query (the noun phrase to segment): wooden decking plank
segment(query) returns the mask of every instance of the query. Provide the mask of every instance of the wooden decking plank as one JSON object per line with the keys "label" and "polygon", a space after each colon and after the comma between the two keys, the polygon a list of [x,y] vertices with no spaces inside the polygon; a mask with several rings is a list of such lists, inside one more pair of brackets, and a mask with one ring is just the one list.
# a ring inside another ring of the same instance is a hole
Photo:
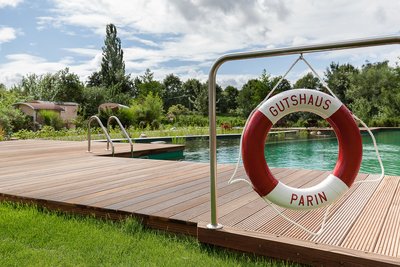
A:
{"label": "wooden decking plank", "polygon": [[[201,210],[206,213],[209,209],[210,204],[209,201],[210,197],[209,196],[209,191],[204,194],[200,195],[193,198],[188,199],[181,203],[177,203],[177,205],[166,208],[154,213],[158,216],[169,217],[174,216],[179,213],[189,211],[187,210],[195,209],[197,210],[196,214],[201,214]],[[222,181],[222,185],[218,187],[218,196],[221,196],[232,191],[232,185],[228,184],[227,180],[231,177],[233,170],[225,174],[219,174],[218,181]],[[240,177],[244,175],[244,169],[239,169],[237,173],[237,177]],[[192,218],[194,216],[189,214],[188,218]],[[235,189],[241,187],[239,184]],[[238,183],[233,183],[236,184]]]}
{"label": "wooden decking plank", "polygon": [[[210,207],[209,198],[208,200],[205,204],[204,202],[199,205],[194,207],[178,213],[171,217],[177,219],[187,218],[191,219],[197,216],[202,213],[209,212]],[[277,170],[273,169],[272,171],[277,175],[275,176],[285,176],[286,174],[290,174],[296,171],[291,169],[281,170]],[[221,191],[222,190],[218,189],[219,194],[218,203],[221,204],[221,199],[220,197]],[[225,184],[227,180],[231,177],[226,177]],[[243,169],[241,171],[243,174]],[[241,177],[244,178],[246,177]]]}
{"label": "wooden decking plank", "polygon": [[[246,193],[246,187],[240,184],[236,184],[230,185],[224,179],[220,179],[217,184],[219,191],[219,198],[223,200],[228,194],[232,200],[236,197],[240,197],[241,195]],[[203,196],[209,194],[209,187],[207,187],[203,190],[190,195],[180,196],[176,198],[171,200],[171,202],[167,203],[171,208],[175,210],[174,214],[178,213],[178,211],[187,210],[186,202],[190,201],[192,199],[196,199]],[[158,205],[149,209],[148,211],[154,213],[162,211],[167,208],[163,203],[159,203],[162,205]],[[233,170],[231,169],[225,176],[227,179],[231,175]],[[196,216],[201,216],[198,211]],[[181,201],[184,205],[178,205]],[[225,175],[220,175],[221,178]],[[221,213],[221,208],[220,211]]]}
{"label": "wooden decking plank", "polygon": [[[103,176],[106,176],[116,172],[115,165],[113,164],[104,164],[99,166],[93,166],[93,168],[82,170],[74,170],[60,176],[55,176],[51,174],[47,174],[42,177],[38,176],[36,177],[40,179],[32,179],[28,181],[24,181],[23,185],[19,184],[12,186],[2,186],[2,189],[10,192],[19,193],[23,193],[36,192],[36,194],[40,194],[42,192],[54,191],[61,187],[65,189],[70,187],[75,188],[79,187],[79,185],[92,182],[98,179],[107,179]],[[124,169],[128,170],[128,167],[124,167]]]}
{"label": "wooden decking plank", "polygon": [[82,169],[72,170],[65,171],[65,172],[61,171],[57,173],[51,173],[44,171],[44,174],[39,174],[35,176],[13,177],[1,183],[0,188],[9,192],[19,193],[25,190],[29,190],[30,188],[34,189],[41,186],[48,187],[48,183],[54,183],[56,184],[65,181],[66,177],[76,176],[80,176],[80,180],[83,180],[81,175],[88,174],[95,173],[97,169],[94,165],[92,168],[87,168],[83,167]]}
{"label": "wooden decking plank", "polygon": [[[90,193],[100,191],[112,187],[112,185],[121,186],[134,183],[138,180],[142,180],[149,176],[156,177],[159,175],[169,174],[163,169],[168,168],[169,164],[158,163],[156,167],[151,164],[145,164],[138,166],[125,166],[116,170],[112,168],[105,172],[99,174],[92,180],[90,175],[83,181],[71,183],[67,188],[63,187],[63,189],[52,187],[48,194],[42,195],[41,196],[51,197],[52,199],[60,201]],[[149,183],[157,183],[152,179],[147,179]],[[79,188],[73,187],[78,184]],[[152,174],[149,174],[150,170]]]}
{"label": "wooden decking plank", "polygon": [[265,207],[265,202],[261,197],[257,197],[256,199],[250,202],[245,206],[243,206],[219,218],[219,222],[223,225],[231,226],[232,227],[239,223],[240,222],[251,216]]}
{"label": "wooden decking plank", "polygon": [[[240,190],[237,190],[237,194],[232,195],[232,197],[223,203],[218,207],[220,216],[224,216],[230,213],[240,207],[249,203],[250,203],[260,197],[259,196],[259,195],[252,190],[246,186],[242,185],[242,189],[241,187]],[[199,216],[192,218],[192,220],[201,221],[205,221],[210,219],[210,212],[205,212],[207,213],[200,214]]]}
{"label": "wooden decking plank", "polygon": [[[261,228],[273,219],[278,215],[277,213],[271,206],[264,202],[265,208],[258,211],[249,217],[237,223],[234,227],[243,228],[251,230],[256,230]],[[298,170],[288,175],[281,176],[277,175],[275,176],[284,183],[289,183],[286,181],[291,181],[290,186],[300,186],[305,183],[309,183],[324,172],[318,171],[313,171],[314,178],[309,181],[303,181],[299,179],[295,179],[297,173],[302,175],[307,173],[312,174],[304,170]],[[279,207],[275,207],[281,212],[282,212],[286,209]]]}
{"label": "wooden decking plank", "polygon": [[[156,187],[162,186],[169,183],[178,183],[182,180],[186,180],[184,176],[178,177],[171,177],[169,172],[158,175],[152,175],[149,180],[149,175],[145,173],[139,173],[141,174],[134,173],[134,179],[130,178],[129,177],[127,183],[124,178],[119,181],[112,182],[111,184],[107,183],[102,184],[100,188],[95,185],[90,186],[78,191],[74,190],[74,194],[70,194],[69,196],[64,196],[58,199],[61,201],[74,202],[80,202],[86,205],[100,201],[105,200],[105,198],[110,198],[114,196],[119,196],[124,194],[125,190],[129,190],[131,188],[137,188],[141,186],[143,188],[147,187],[150,179],[155,185],[151,187],[158,186]],[[196,170],[203,170],[205,166],[189,165],[183,165],[176,168],[180,171],[187,171],[191,170],[194,174]]]}
{"label": "wooden decking plank", "polygon": [[[210,198],[208,194],[204,194],[193,199],[183,208],[181,206],[179,210],[174,210],[170,216],[171,218],[181,220],[185,220],[194,221],[193,217],[194,218],[202,214],[210,212]],[[238,183],[230,185],[227,182],[231,175],[231,173],[227,174],[224,179],[220,179],[225,177],[220,175],[217,183],[218,189],[218,206],[227,202],[230,198],[230,194],[237,194],[236,190],[243,190],[243,185]],[[243,170],[239,170],[239,173],[243,172]]]}
{"label": "wooden decking plank", "polygon": [[[68,165],[58,166],[54,168],[49,169],[43,168],[42,169],[40,165],[33,168],[28,172],[16,173],[0,176],[0,186],[3,187],[9,185],[9,189],[13,187],[21,185],[19,184],[25,185],[31,181],[38,183],[42,183],[41,179],[46,179],[46,177],[52,179],[59,179],[61,175],[77,172],[78,173],[81,171],[99,169],[99,162],[94,161],[78,162],[70,161]],[[115,165],[111,162],[104,162],[101,166],[103,167]],[[75,168],[70,168],[71,164]]]}
{"label": "wooden decking plank", "polygon": [[[277,235],[281,235],[289,229],[293,224],[277,214],[273,219],[266,221],[265,224],[256,229],[257,231],[264,232]],[[314,171],[308,175],[307,180],[298,179],[295,184],[293,183],[288,185],[295,187],[303,188],[304,187],[309,187],[315,184],[320,182],[327,177],[329,172],[318,172]],[[286,209],[283,214],[294,221],[297,221],[305,217],[311,211],[301,211]]]}
{"label": "wooden decking plank", "polygon": [[205,169],[204,172],[200,173],[196,176],[192,176],[192,179],[191,179],[185,183],[180,183],[177,185],[166,188],[159,190],[154,190],[154,192],[147,192],[150,190],[145,189],[142,194],[133,198],[130,198],[124,201],[118,202],[118,203],[106,206],[108,208],[117,209],[121,209],[125,211],[136,211],[141,208],[146,207],[151,204],[154,205],[161,202],[163,203],[171,198],[178,197],[186,192],[201,192],[201,190],[208,190],[208,186],[207,182],[209,178],[209,173]]}
{"label": "wooden decking plank", "polygon": [[[249,217],[260,210],[265,207],[265,201],[260,197],[258,197],[253,200],[243,204],[244,205],[238,206],[238,207],[227,214],[223,215],[219,214],[220,217],[219,220],[223,225],[233,226],[239,222]],[[279,172],[283,172],[285,170],[283,169],[272,169],[272,173],[276,176]],[[243,177],[241,178],[245,178],[247,177]]]}
{"label": "wooden decking plank", "polygon": [[[400,204],[400,185],[398,185],[394,197],[390,206],[384,223],[379,235],[373,252],[383,255],[400,258]],[[399,177],[389,176],[388,179],[399,180]]]}
{"label": "wooden decking plank", "polygon": [[[380,184],[370,199],[366,204],[366,206],[362,213],[356,221],[343,241],[341,245],[343,247],[360,250],[360,251],[373,252],[378,236],[380,235],[381,229],[385,221],[390,206],[399,183],[399,179],[391,179],[386,177]],[[371,218],[375,218],[372,221]]]}
{"label": "wooden decking plank", "polygon": [[[161,191],[157,191],[149,194],[142,194],[138,197],[133,197],[128,200],[129,204],[125,201],[123,205],[117,204],[119,208],[125,211],[135,212],[139,212],[139,211],[149,207],[154,210],[156,206],[161,204],[166,205],[173,199],[181,199],[189,195],[196,195],[200,194],[204,191],[208,190],[208,187],[205,182],[208,178],[206,172],[196,177],[198,179],[188,181],[185,183],[181,183],[177,185],[162,189]],[[111,207],[112,208],[116,207],[113,204]],[[153,214],[150,212],[146,212],[144,213]]]}
{"label": "wooden decking plank", "polygon": [[[0,169],[5,171],[3,172],[6,173],[9,169],[23,167],[23,168],[28,167],[34,167],[42,165],[44,163],[48,165],[55,164],[59,164],[63,163],[60,161],[64,160],[64,163],[67,164],[69,163],[68,160],[71,161],[88,160],[89,156],[83,156],[75,153],[71,153],[71,154],[55,155],[53,157],[45,158],[46,157],[40,158],[32,158],[32,155],[28,158],[24,159],[25,158],[18,158],[14,157],[9,160],[7,160],[7,165],[0,166]],[[20,165],[23,164],[23,166]]]}
{"label": "wooden decking plank", "polygon": [[[342,204],[341,208],[333,215],[327,223],[324,231],[321,235],[316,237],[312,237],[310,240],[314,242],[323,243],[333,245],[340,245],[343,240],[353,224],[360,214],[364,208],[370,197],[371,197],[378,185],[378,183],[363,183],[353,192],[346,202]],[[375,175],[371,175],[366,179],[375,179],[378,177]]]}
{"label": "wooden decking plank", "polygon": [[[158,216],[169,217],[176,215],[178,213],[192,209],[197,209],[197,215],[199,212],[199,206],[207,203],[209,208],[209,192],[204,193],[206,194],[199,195],[192,198],[187,198],[181,203],[177,203],[177,205],[166,208],[161,209],[157,212],[154,213]],[[231,177],[233,173],[233,166],[231,165],[232,169],[227,172],[221,173],[218,174],[218,194],[220,196],[224,195],[227,192],[233,191],[225,187],[229,186],[228,181]],[[244,179],[246,178],[243,168],[239,168],[236,174],[236,178],[237,177]],[[273,172],[276,173],[283,172],[283,169],[274,169]],[[206,209],[202,208],[204,212],[208,211],[208,208]],[[219,183],[220,181],[223,183]]]}
{"label": "wooden decking plank", "polygon": [[[305,216],[298,221],[297,222],[311,231],[316,232],[320,229],[324,214],[325,214],[327,207],[325,207],[320,209],[312,210]],[[302,229],[294,225],[293,225],[281,234],[284,236],[294,238],[308,240],[313,236],[306,232]],[[332,205],[329,213],[328,214],[328,221],[341,206],[352,194],[359,186],[359,184],[355,184],[357,185],[352,186],[349,190]],[[359,174],[356,178],[356,180],[363,180],[369,175],[363,174]]]}
{"label": "wooden decking plank", "polygon": [[176,182],[169,181],[166,183],[159,185],[149,186],[147,181],[143,182],[145,186],[136,188],[132,187],[123,190],[118,194],[110,196],[106,196],[101,199],[97,199],[94,201],[89,201],[90,205],[93,205],[101,207],[106,207],[114,209],[129,206],[140,201],[145,200],[155,195],[160,194],[159,192],[163,190],[171,190],[171,188],[175,188],[180,186],[185,187],[184,183],[192,181],[194,177],[198,179],[202,178],[207,177],[208,173],[206,169],[201,168],[192,173],[192,177],[184,177],[176,176]]}

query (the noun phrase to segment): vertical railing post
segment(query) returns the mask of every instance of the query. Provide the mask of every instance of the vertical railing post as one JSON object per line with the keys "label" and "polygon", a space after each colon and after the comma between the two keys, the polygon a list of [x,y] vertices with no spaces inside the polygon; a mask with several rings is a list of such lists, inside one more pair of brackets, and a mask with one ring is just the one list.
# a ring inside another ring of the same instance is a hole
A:
{"label": "vertical railing post", "polygon": [[209,98],[209,142],[210,164],[210,190],[211,212],[211,223],[207,225],[208,228],[213,229],[217,229],[222,228],[222,225],[218,224],[217,207],[217,181],[216,183],[217,175],[217,166],[216,143],[216,72],[218,67],[216,66],[211,69],[209,76],[208,84]]}

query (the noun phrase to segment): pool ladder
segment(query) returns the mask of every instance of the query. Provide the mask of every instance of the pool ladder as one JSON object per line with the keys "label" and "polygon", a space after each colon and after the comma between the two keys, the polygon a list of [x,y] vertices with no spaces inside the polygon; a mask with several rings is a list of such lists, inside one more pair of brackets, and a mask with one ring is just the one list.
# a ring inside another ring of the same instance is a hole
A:
{"label": "pool ladder", "polygon": [[110,150],[110,143],[111,145],[112,156],[114,156],[115,152],[114,144],[109,134],[109,130],[110,122],[113,120],[115,120],[119,126],[123,134],[124,134],[128,141],[130,145],[131,149],[131,157],[133,157],[133,145],[132,141],[127,132],[118,118],[118,117],[114,116],[110,116],[107,121],[107,128],[105,128],[98,116],[93,115],[95,116],[91,116],[88,122],[88,152],[91,152],[91,124],[93,121],[97,121],[97,122],[103,131],[106,137],[107,141],[107,150]]}

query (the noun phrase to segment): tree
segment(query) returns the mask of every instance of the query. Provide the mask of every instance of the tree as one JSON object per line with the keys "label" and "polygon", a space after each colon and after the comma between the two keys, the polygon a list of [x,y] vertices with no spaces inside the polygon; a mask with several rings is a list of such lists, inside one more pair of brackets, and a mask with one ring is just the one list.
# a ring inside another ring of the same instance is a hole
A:
{"label": "tree", "polygon": [[162,84],[163,86],[163,91],[164,93],[162,97],[164,104],[165,109],[168,110],[170,106],[175,105],[181,102],[182,98],[187,97],[184,92],[182,86],[182,82],[179,77],[174,75],[175,74],[170,74],[165,77]]}
{"label": "tree", "polygon": [[194,111],[196,111],[201,114],[206,115],[208,114],[208,88],[206,84],[202,84],[201,82],[196,79],[189,79],[189,80],[185,82],[186,86],[186,90],[187,89],[191,91],[191,93],[188,98],[192,106]]}
{"label": "tree", "polygon": [[263,82],[258,79],[251,79],[245,84],[243,86],[238,95],[238,107],[240,108],[242,115],[246,117],[250,115],[251,111],[265,98],[268,93],[268,87]]}
{"label": "tree", "polygon": [[123,58],[123,51],[121,47],[121,41],[119,37],[117,37],[117,30],[114,24],[108,24],[106,27],[106,35],[102,49],[103,50],[100,74],[103,85],[107,86],[111,86],[117,84],[125,74],[125,64]]}
{"label": "tree", "polygon": [[81,106],[80,105],[81,112],[84,117],[88,117],[97,114],[99,105],[103,103],[108,102],[108,92],[106,88],[102,87],[98,87],[92,86],[94,87],[86,87],[83,92],[83,100]]}
{"label": "tree", "polygon": [[316,77],[310,72],[304,76],[298,80],[297,80],[293,86],[293,88],[302,88],[317,89],[322,87],[322,85],[319,79]]}
{"label": "tree", "polygon": [[239,90],[235,87],[231,86],[227,86],[223,92],[222,91],[222,96],[223,102],[225,105],[221,107],[221,110],[219,110],[223,113],[231,113],[235,112],[238,106],[237,98],[239,93]]}
{"label": "tree", "polygon": [[[290,83],[287,79],[283,79],[277,87],[274,92],[274,95],[288,90],[292,89],[292,85]],[[272,90],[275,86],[280,80],[283,77],[279,76],[275,76],[277,77],[273,77],[269,83],[270,84],[267,84],[269,88],[269,90]]]}
{"label": "tree", "polygon": [[[297,126],[314,126],[316,127],[320,118],[318,115],[312,113],[306,112],[298,112],[290,114],[286,117],[286,121],[283,121],[283,123],[287,124],[291,122],[297,122]],[[322,85],[321,81],[310,72],[309,72],[294,83],[293,88],[302,88],[315,89],[319,89],[323,86]]]}
{"label": "tree", "polygon": [[350,100],[348,96],[347,96],[349,87],[350,88],[353,77],[355,75],[360,71],[350,64],[346,64],[340,65],[337,63],[332,62],[325,72],[325,81],[329,87],[342,102],[346,105],[348,105]]}
{"label": "tree", "polygon": [[196,79],[189,79],[183,83],[182,87],[184,95],[188,96],[183,98],[182,98],[180,103],[184,105],[186,107],[191,111],[195,110],[194,109],[193,104],[195,94],[196,94],[201,91],[201,86],[202,86],[200,81]]}
{"label": "tree", "polygon": [[117,30],[115,24],[108,24],[106,27],[106,35],[102,49],[102,57],[101,68],[99,72],[95,72],[90,75],[87,82],[87,86],[102,86],[106,88],[110,91],[111,96],[115,96],[121,93],[129,94],[136,97],[136,93],[133,82],[131,80],[130,75],[125,75],[125,65],[123,57],[123,51],[121,45],[121,41],[119,37],[117,37]]}
{"label": "tree", "polygon": [[348,91],[348,97],[351,102],[350,107],[355,114],[368,123],[374,120],[390,120],[400,116],[400,106],[398,101],[400,84],[398,73],[388,65],[388,61],[385,61],[372,64],[370,63],[363,65],[361,71],[353,76],[352,82]]}
{"label": "tree", "polygon": [[[237,100],[239,109],[240,109],[243,116],[247,117],[255,107],[263,101],[268,94],[279,81],[282,77],[276,77],[272,78],[264,69],[261,75],[258,79],[252,79],[247,82],[242,88],[239,92]],[[289,80],[283,79],[276,89],[275,94],[287,90],[291,88]]]}
{"label": "tree", "polygon": [[81,103],[82,101],[83,85],[76,74],[70,73],[68,68],[59,71],[54,74],[49,73],[39,76],[35,74],[28,75],[23,77],[18,89],[13,89],[19,91],[29,99],[53,101],[68,102],[74,102]]}
{"label": "tree", "polygon": [[102,81],[101,76],[99,72],[93,72],[88,78],[86,85],[89,87],[93,87],[100,86],[102,85]]}
{"label": "tree", "polygon": [[55,85],[55,93],[52,98],[53,101],[70,102],[74,102],[81,103],[83,98],[82,97],[83,89],[84,87],[82,83],[79,79],[78,75],[74,74],[75,73],[70,73],[68,68],[59,71],[54,75]]}
{"label": "tree", "polygon": [[150,92],[154,95],[158,95],[158,96],[162,97],[164,92],[162,84],[154,79],[154,73],[149,70],[151,69],[146,69],[145,74],[139,77],[136,77],[134,82],[138,97],[142,99],[146,97]]}

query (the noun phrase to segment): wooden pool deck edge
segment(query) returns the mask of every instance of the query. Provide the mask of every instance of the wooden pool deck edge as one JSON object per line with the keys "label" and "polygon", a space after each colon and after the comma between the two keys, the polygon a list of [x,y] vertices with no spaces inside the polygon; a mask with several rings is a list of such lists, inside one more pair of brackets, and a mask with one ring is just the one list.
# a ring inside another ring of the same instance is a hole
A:
{"label": "wooden pool deck edge", "polygon": [[200,242],[236,250],[288,261],[319,266],[400,266],[399,260],[395,258],[391,259],[385,256],[353,250],[322,244],[308,242],[285,237],[268,234],[242,230],[226,226],[218,230],[207,229],[207,223],[198,222],[198,239]]}
{"label": "wooden pool deck edge", "polygon": [[141,223],[147,227],[174,233],[187,235],[197,237],[197,223],[186,221],[144,214],[128,212],[121,210],[117,210],[101,208],[85,205],[74,204],[44,199],[40,199],[14,195],[2,193],[0,193],[0,201],[4,201],[32,205],[36,205],[52,211],[84,216],[91,216],[100,219],[119,221],[132,217],[138,219]]}

